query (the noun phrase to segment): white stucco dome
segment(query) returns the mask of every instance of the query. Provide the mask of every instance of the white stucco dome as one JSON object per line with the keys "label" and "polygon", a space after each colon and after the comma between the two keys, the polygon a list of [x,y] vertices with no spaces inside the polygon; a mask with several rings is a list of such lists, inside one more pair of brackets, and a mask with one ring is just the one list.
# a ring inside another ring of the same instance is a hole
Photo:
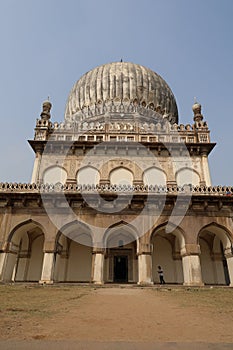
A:
{"label": "white stucco dome", "polygon": [[78,116],[83,110],[92,109],[96,106],[98,107],[109,104],[113,105],[121,103],[125,106],[136,105],[152,109],[161,114],[168,114],[172,123],[178,123],[178,112],[175,98],[168,84],[156,73],[148,68],[137,64],[126,62],[113,62],[97,67],[83,75],[74,85],[69,95],[66,106],[65,119],[69,119],[73,116]]}

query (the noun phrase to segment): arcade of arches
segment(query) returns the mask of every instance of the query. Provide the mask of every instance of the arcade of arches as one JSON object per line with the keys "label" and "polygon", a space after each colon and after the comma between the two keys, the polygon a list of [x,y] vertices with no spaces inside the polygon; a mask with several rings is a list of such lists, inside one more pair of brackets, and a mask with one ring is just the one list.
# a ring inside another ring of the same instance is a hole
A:
{"label": "arcade of arches", "polygon": [[53,239],[45,237],[48,235],[41,224],[31,219],[15,226],[8,235],[5,252],[1,254],[0,266],[1,280],[7,282],[39,282],[43,283],[66,282],[92,282],[97,284],[108,283],[122,283],[159,284],[157,269],[158,265],[163,266],[165,282],[169,284],[199,285],[233,285],[233,265],[232,246],[228,228],[213,222],[203,226],[198,231],[194,240],[190,242],[190,237],[180,225],[170,233],[166,232],[166,222],[155,227],[140,238],[134,227],[124,222],[119,222],[108,227],[103,238],[105,248],[99,247],[94,241],[94,237],[90,229],[78,221],[65,225],[59,233],[54,228],[54,235]]}

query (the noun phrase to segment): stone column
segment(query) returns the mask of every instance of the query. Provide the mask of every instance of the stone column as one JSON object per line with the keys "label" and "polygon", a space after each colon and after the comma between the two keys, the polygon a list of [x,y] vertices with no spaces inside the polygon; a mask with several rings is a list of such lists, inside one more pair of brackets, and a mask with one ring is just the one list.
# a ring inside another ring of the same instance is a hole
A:
{"label": "stone column", "polygon": [[39,283],[44,284],[42,283],[51,284],[55,281],[54,280],[55,261],[56,259],[55,242],[53,241],[45,241],[44,246],[44,255],[42,268],[41,277]]}
{"label": "stone column", "polygon": [[184,283],[182,284],[189,286],[203,286],[201,270],[200,257],[200,247],[199,245],[191,244],[187,244],[182,250],[181,252],[183,269],[184,279]]}
{"label": "stone column", "polygon": [[228,272],[229,276],[230,282],[229,286],[232,287],[233,287],[233,247],[225,249],[224,253],[227,261]]}
{"label": "stone column", "polygon": [[209,167],[208,158],[207,154],[204,151],[201,155],[202,166],[204,179],[206,186],[211,186],[211,180]]}
{"label": "stone column", "polygon": [[[16,260],[17,254],[17,250],[13,251],[11,242],[8,242],[4,240],[0,242],[0,281],[3,281],[8,282],[12,281],[12,276]],[[0,224],[0,231],[2,239],[8,236],[12,229],[11,227],[12,217],[12,207],[9,199],[9,202],[5,208],[3,212],[3,216],[2,220]]]}
{"label": "stone column", "polygon": [[[9,274],[9,269],[8,262],[10,257],[10,253],[2,252],[0,254],[0,281],[3,282],[8,282],[12,280],[12,278],[13,268]],[[13,267],[14,269],[14,266]]]}
{"label": "stone column", "polygon": [[16,264],[14,269],[14,273],[12,277],[12,280],[21,281],[25,281],[27,280],[27,276],[30,259],[30,255],[28,251],[27,250],[25,251],[20,251],[18,254]]}
{"label": "stone column", "polygon": [[149,244],[144,244],[140,243],[138,257],[138,284],[143,285],[149,285],[153,284],[152,277],[152,258],[151,245]]}
{"label": "stone column", "polygon": [[102,248],[95,248],[94,246],[93,250],[92,255],[93,253],[92,260],[92,282],[95,284],[100,284],[100,285],[104,283],[104,249]]}
{"label": "stone column", "polygon": [[[68,171],[66,182],[67,185],[75,184],[77,183],[76,172],[76,163],[75,158],[72,157],[69,161],[68,163],[68,167],[66,168],[70,169]],[[72,146],[71,151],[72,149],[72,154],[74,154],[75,150]]]}
{"label": "stone column", "polygon": [[32,174],[31,183],[37,183],[39,180],[39,172],[41,160],[41,153],[42,152],[38,151],[36,153],[36,158],[35,158],[33,170]]}
{"label": "stone column", "polygon": [[67,252],[67,251],[63,252],[59,253],[61,254],[56,253],[54,273],[54,281],[57,282],[66,282],[67,271],[68,265],[68,260],[69,256]]}
{"label": "stone column", "polygon": [[7,242],[0,253],[0,281],[5,282],[11,282],[12,280],[13,272],[15,267],[17,255],[17,253],[16,251],[12,251],[11,248],[12,244]]}
{"label": "stone column", "polygon": [[225,280],[222,278],[224,277],[222,272],[223,264],[223,260],[222,253],[220,252],[212,252],[211,255],[211,259],[213,262],[213,264],[214,284],[224,284]]}
{"label": "stone column", "polygon": [[54,251],[50,252],[44,252],[43,264],[42,269],[41,278],[39,282],[39,283],[44,284],[44,283],[48,284],[52,284],[54,281],[54,275],[55,259],[55,255]]}
{"label": "stone column", "polygon": [[175,283],[182,284],[183,282],[182,259],[180,253],[180,251],[177,251],[173,252],[173,258],[175,270]]}

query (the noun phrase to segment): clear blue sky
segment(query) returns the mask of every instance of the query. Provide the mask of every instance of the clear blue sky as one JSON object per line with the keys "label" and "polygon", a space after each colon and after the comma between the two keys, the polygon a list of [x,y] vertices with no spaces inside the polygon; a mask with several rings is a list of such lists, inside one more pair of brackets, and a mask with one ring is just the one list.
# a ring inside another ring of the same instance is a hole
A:
{"label": "clear blue sky", "polygon": [[49,96],[53,104],[52,115],[53,121],[62,121],[67,97],[72,86],[81,75],[98,65],[122,59],[147,66],[162,76],[172,88],[178,103],[180,123],[192,123],[192,104],[195,95],[202,106],[202,110],[210,128],[212,141],[218,143],[210,158],[213,184],[233,184],[232,140],[233,117],[233,0],[227,0],[139,0],[81,0],[0,0],[0,40],[1,44],[0,65],[0,118],[1,124],[0,181],[29,182],[34,156],[26,139],[33,139],[35,122],[40,113],[42,102]]}

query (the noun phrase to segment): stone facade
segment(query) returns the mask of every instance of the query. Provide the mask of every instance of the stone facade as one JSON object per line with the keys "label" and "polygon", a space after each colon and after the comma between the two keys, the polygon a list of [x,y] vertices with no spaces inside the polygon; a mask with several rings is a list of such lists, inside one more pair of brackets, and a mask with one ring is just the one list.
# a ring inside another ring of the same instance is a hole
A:
{"label": "stone facade", "polygon": [[201,112],[201,105],[196,102],[193,106],[194,119],[192,125],[178,124],[178,114],[175,99],[169,87],[156,73],[134,64],[116,63],[94,69],[76,83],[68,99],[65,120],[61,123],[51,122],[51,103],[45,100],[41,115],[36,124],[34,140],[28,141],[36,153],[31,184],[0,183],[0,279],[4,282],[30,281],[44,283],[64,282],[123,283],[153,284],[159,282],[157,266],[162,265],[166,283],[191,285],[233,285],[233,266],[232,187],[212,187],[207,157],[216,144],[211,142],[208,126]]}

